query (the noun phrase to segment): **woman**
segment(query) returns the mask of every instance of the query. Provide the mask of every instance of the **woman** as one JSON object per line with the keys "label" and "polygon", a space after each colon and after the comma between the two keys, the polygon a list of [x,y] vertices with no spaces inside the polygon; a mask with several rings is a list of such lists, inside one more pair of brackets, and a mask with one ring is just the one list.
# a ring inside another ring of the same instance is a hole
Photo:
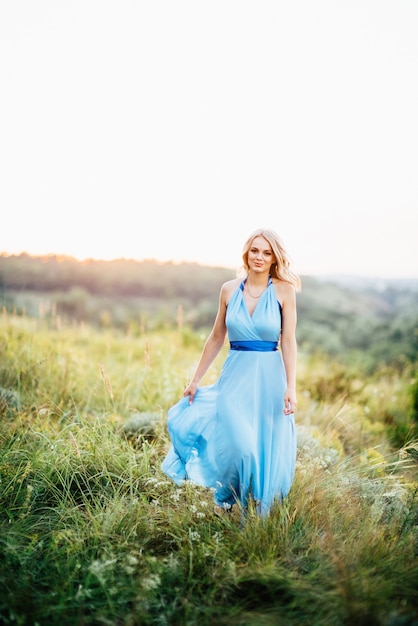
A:
{"label": "woman", "polygon": [[[179,485],[185,478],[203,486],[213,488],[215,505],[228,509],[237,502],[246,507],[249,498],[256,501],[258,512],[265,517],[276,499],[280,500],[286,496],[293,481],[296,456],[296,439],[294,417],[296,406],[296,291],[300,286],[300,280],[289,268],[289,259],[277,234],[270,230],[259,229],[252,233],[243,248],[244,279],[237,278],[224,283],[220,292],[218,312],[211,332],[205,344],[193,378],[184,391],[184,396],[168,413],[168,429],[172,444],[161,468]],[[225,361],[219,378],[215,384],[198,388],[199,383],[224,344],[227,332],[231,348]]]}

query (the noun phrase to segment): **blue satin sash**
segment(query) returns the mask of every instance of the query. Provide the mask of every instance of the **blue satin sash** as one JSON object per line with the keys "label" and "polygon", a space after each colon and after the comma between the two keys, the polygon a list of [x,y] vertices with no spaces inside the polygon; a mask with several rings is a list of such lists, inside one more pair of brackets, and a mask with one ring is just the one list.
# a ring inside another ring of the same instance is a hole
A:
{"label": "blue satin sash", "polygon": [[254,341],[230,341],[230,350],[251,351],[259,351],[263,352],[276,351],[278,348],[278,342],[272,341],[252,340]]}

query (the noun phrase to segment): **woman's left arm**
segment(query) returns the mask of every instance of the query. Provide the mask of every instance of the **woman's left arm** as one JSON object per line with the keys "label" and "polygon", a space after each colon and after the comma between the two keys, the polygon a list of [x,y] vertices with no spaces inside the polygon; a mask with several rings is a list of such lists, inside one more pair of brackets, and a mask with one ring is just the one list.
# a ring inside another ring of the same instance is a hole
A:
{"label": "woman's left arm", "polygon": [[284,413],[289,414],[293,413],[297,407],[296,386],[296,372],[297,352],[296,329],[297,320],[296,299],[296,293],[293,285],[286,285],[282,299],[282,321],[281,348],[285,369],[287,382],[287,386],[284,399]]}

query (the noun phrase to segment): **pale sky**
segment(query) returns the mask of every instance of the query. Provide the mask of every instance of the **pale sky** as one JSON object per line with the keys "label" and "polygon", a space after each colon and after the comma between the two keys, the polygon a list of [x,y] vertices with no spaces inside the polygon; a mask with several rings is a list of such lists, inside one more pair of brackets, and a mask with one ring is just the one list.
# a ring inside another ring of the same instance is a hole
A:
{"label": "pale sky", "polygon": [[84,258],[150,258],[239,267],[243,242],[256,227],[270,227],[280,234],[294,262],[294,269],[303,274],[348,274],[388,277],[418,277],[418,0],[35,0],[0,0],[0,252],[40,254],[55,253]]}

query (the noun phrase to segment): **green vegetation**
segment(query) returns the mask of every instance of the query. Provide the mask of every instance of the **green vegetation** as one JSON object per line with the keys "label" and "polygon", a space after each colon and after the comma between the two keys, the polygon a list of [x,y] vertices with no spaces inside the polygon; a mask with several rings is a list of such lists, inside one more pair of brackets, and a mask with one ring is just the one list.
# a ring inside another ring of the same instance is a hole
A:
{"label": "green vegetation", "polygon": [[[168,445],[165,423],[166,409],[178,399],[200,351],[203,338],[189,330],[166,330],[135,337],[118,330],[69,325],[60,326],[3,312],[0,334],[0,525],[0,621],[4,624],[90,624],[149,625],[153,624],[316,625],[371,624],[389,626],[411,623],[418,618],[416,596],[418,583],[417,550],[417,386],[412,367],[386,367],[365,378],[356,370],[319,355],[301,355],[298,461],[296,479],[288,499],[263,521],[249,511],[245,519],[238,513],[218,518],[213,512],[211,492],[189,484],[179,488],[164,477],[159,466]],[[204,382],[214,381],[224,357],[222,353]]]}
{"label": "green vegetation", "polygon": [[[295,482],[287,499],[266,519],[257,518],[252,510],[217,517],[214,512],[211,492],[188,483],[179,488],[159,470],[169,444],[166,428],[166,410],[179,398],[199,356],[213,309],[207,308],[207,322],[197,323],[204,300],[172,297],[169,314],[162,311],[168,302],[156,291],[151,299],[136,292],[132,295],[93,293],[83,286],[83,314],[59,311],[58,298],[72,297],[80,285],[67,283],[68,292],[58,290],[56,282],[48,293],[18,288],[3,272],[3,308],[0,329],[0,624],[28,626],[106,625],[129,626],[168,625],[297,626],[416,626],[418,619],[418,406],[416,292],[408,287],[376,291],[367,286],[360,291],[305,278],[299,306],[299,358],[298,458]],[[226,346],[202,382],[211,383],[217,378],[226,352]],[[220,281],[213,279],[215,304]],[[194,267],[194,281],[200,282],[199,267]]]}

